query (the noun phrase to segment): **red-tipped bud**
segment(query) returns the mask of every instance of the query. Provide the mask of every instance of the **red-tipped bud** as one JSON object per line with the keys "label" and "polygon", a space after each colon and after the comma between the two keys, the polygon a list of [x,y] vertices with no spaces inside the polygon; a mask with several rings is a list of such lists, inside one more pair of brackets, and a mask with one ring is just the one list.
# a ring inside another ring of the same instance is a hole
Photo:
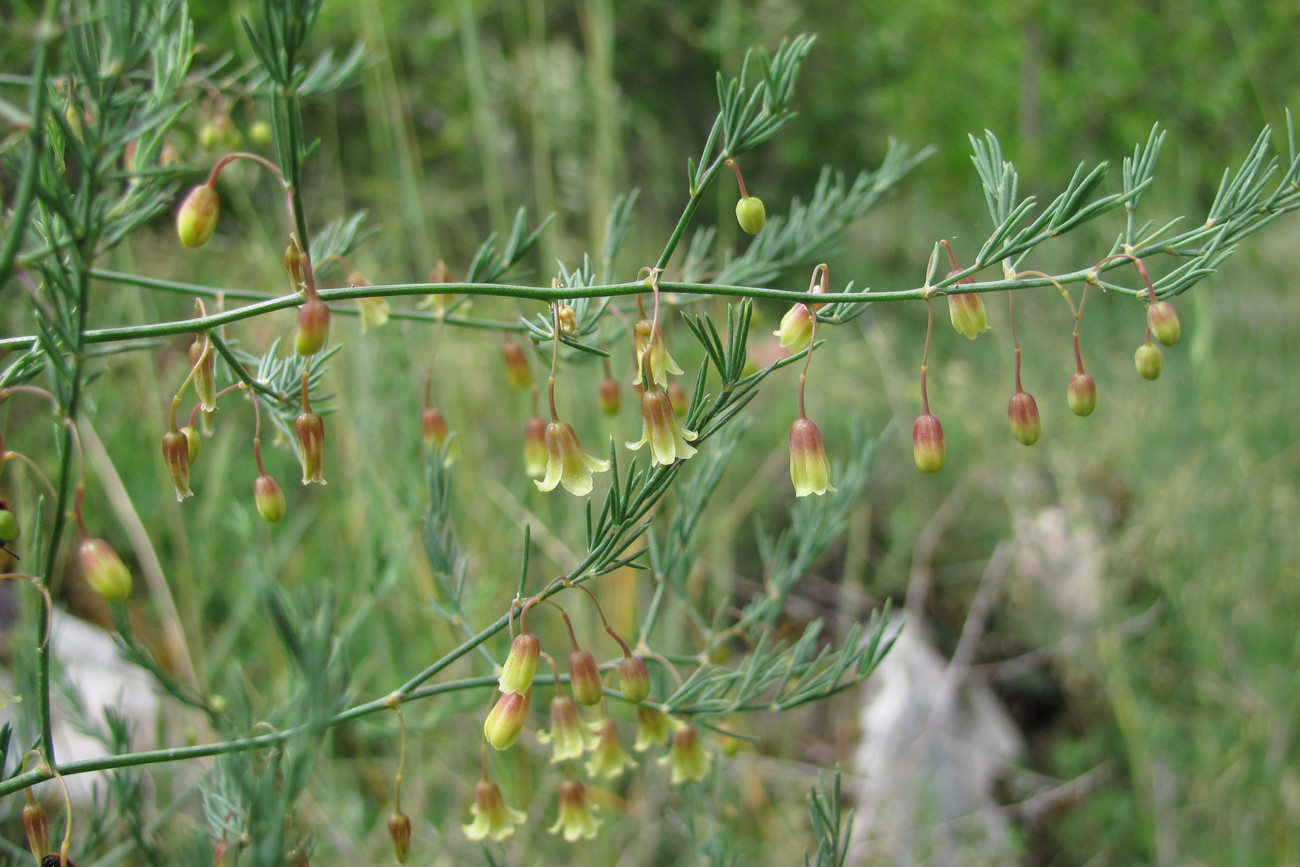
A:
{"label": "red-tipped bud", "polygon": [[421,425],[425,443],[427,449],[433,449],[444,444],[450,435],[450,430],[445,418],[439,410],[433,407],[427,407],[422,411],[421,420]]}
{"label": "red-tipped bud", "polygon": [[328,337],[330,315],[328,306],[316,296],[306,301],[299,310],[297,332],[295,338],[295,350],[299,356],[311,356],[324,347]]}
{"label": "red-tipped bud", "polygon": [[587,650],[578,650],[570,654],[568,663],[571,688],[577,701],[583,705],[592,706],[598,704],[603,696],[603,684],[595,657]]}
{"label": "red-tipped bud", "polygon": [[177,214],[176,225],[179,238],[186,247],[193,249],[203,246],[213,235],[218,219],[220,207],[219,198],[214,188],[204,184],[193,188],[187,196]]}
{"label": "red-tipped bud", "polygon": [[537,478],[544,476],[546,472],[549,454],[546,439],[546,424],[540,417],[534,416],[526,422],[524,449],[524,461],[526,474],[530,477]]}
{"label": "red-tipped bud", "polygon": [[303,471],[302,483],[306,485],[312,483],[326,484],[323,474],[323,450],[325,431],[321,416],[313,411],[305,411],[297,417],[295,426],[299,449],[299,456]]}
{"label": "red-tipped bud", "polygon": [[22,807],[22,821],[29,845],[29,849],[36,858],[42,858],[49,852],[49,832],[47,815],[43,807],[39,803],[31,802]]}
{"label": "red-tipped bud", "polygon": [[507,659],[502,668],[498,683],[501,693],[526,693],[532,685],[540,655],[540,642],[536,635],[529,633],[522,633],[513,639]]}
{"label": "red-tipped bud", "polygon": [[484,735],[488,743],[495,749],[501,751],[508,749],[517,742],[527,717],[531,696],[530,692],[525,694],[509,693],[502,694],[485,720]]}
{"label": "red-tipped bud", "polygon": [[270,523],[279,522],[287,512],[287,504],[285,494],[274,478],[266,474],[261,474],[255,479],[254,490],[255,503],[259,513],[263,519]]}
{"label": "red-tipped bud", "polygon": [[1163,364],[1163,354],[1159,347],[1154,344],[1147,342],[1138,347],[1135,353],[1135,366],[1140,375],[1147,380],[1155,380],[1161,375]]}
{"label": "red-tipped bud", "polygon": [[188,461],[191,466],[195,463],[200,453],[202,437],[198,429],[192,426],[187,426],[179,430],[186,440]]}
{"label": "red-tipped bud", "polygon": [[108,600],[124,600],[130,593],[132,586],[131,574],[115,551],[106,541],[96,538],[87,538],[81,542],[78,548],[78,559],[88,582],[95,591]]}
{"label": "red-tipped bud", "polygon": [[603,414],[610,416],[616,415],[620,409],[621,397],[618,384],[612,377],[606,376],[600,384],[598,394],[598,403]]}
{"label": "red-tipped bud", "polygon": [[20,534],[20,528],[19,523],[15,515],[11,511],[6,508],[0,508],[0,544],[7,544],[16,540]]}
{"label": "red-tipped bud", "polygon": [[212,411],[216,409],[215,353],[208,345],[208,338],[200,334],[189,347],[190,366],[195,367],[194,378],[194,386],[204,411]]}
{"label": "red-tipped bud", "polygon": [[746,196],[738,200],[735,210],[737,220],[742,230],[751,235],[755,235],[764,227],[766,220],[766,214],[764,204],[758,197]]}
{"label": "red-tipped bud", "polygon": [[533,375],[522,347],[512,339],[506,339],[503,348],[503,355],[506,368],[506,377],[509,385],[518,390],[525,390],[531,387],[533,383]]}
{"label": "red-tipped bud", "polygon": [[189,483],[189,444],[186,435],[174,428],[163,435],[162,442],[162,450],[165,462],[179,502],[193,495]]}
{"label": "red-tipped bud", "polygon": [[399,864],[406,864],[409,858],[412,829],[411,819],[398,808],[389,816],[387,822],[388,831],[393,844],[395,859]]}
{"label": "red-tipped bud", "polygon": [[650,688],[650,683],[648,670],[644,661],[639,656],[625,656],[619,665],[619,679],[621,692],[625,699],[634,704],[640,703],[649,696]]}
{"label": "red-tipped bud", "polygon": [[595,806],[589,798],[584,785],[580,781],[567,779],[560,782],[559,793],[559,812],[555,823],[549,829],[551,833],[562,833],[568,843],[584,838],[595,838],[600,821],[594,815]]}
{"label": "red-tipped bud", "polygon": [[790,472],[797,498],[812,494],[821,495],[837,490],[829,482],[829,463],[820,431],[812,421],[806,418],[798,418],[791,426],[789,433]]}
{"label": "red-tipped bud", "polygon": [[1010,428],[1017,441],[1026,446],[1032,446],[1039,440],[1042,431],[1040,415],[1033,397],[1028,392],[1020,391],[1013,395],[1009,404],[1008,413]]}
{"label": "red-tipped bud", "polygon": [[1181,328],[1179,320],[1175,311],[1171,304],[1165,301],[1159,301],[1148,306],[1147,311],[1148,326],[1152,334],[1162,344],[1166,346],[1172,346],[1177,343],[1181,335]]}
{"label": "red-tipped bud", "polygon": [[686,782],[696,782],[704,780],[708,774],[710,757],[704,750],[695,727],[691,725],[684,725],[673,732],[671,745],[669,754],[659,759],[659,764],[669,764],[671,772],[671,784],[676,785]]}
{"label": "red-tipped bud", "polygon": [[1070,408],[1074,413],[1080,416],[1088,416],[1095,410],[1097,398],[1095,382],[1092,376],[1086,373],[1079,372],[1071,376],[1068,386],[1067,401]]}
{"label": "red-tipped bud", "polygon": [[937,473],[943,468],[946,455],[946,444],[941,424],[935,416],[927,413],[918,417],[914,423],[912,438],[913,438],[914,458],[917,468],[926,473]]}

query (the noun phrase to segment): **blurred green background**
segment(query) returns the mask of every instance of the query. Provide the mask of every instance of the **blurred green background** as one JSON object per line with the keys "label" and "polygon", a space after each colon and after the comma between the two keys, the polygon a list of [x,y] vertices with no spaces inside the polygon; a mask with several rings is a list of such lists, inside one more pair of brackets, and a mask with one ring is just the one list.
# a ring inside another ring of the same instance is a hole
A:
{"label": "blurred green background", "polygon": [[[1224,269],[1176,301],[1184,333],[1156,384],[1136,377],[1131,354],[1143,337],[1142,309],[1126,298],[1090,295],[1082,351],[1100,392],[1096,414],[1075,419],[1063,400],[1072,363],[1069,313],[1054,292],[1019,293],[1025,385],[1038,398],[1045,436],[1030,450],[1011,440],[1003,412],[1013,384],[1005,299],[988,296],[992,331],[972,344],[951,331],[939,305],[929,398],[948,435],[948,466],[935,478],[914,471],[906,433],[916,412],[925,309],[885,304],[831,335],[812,366],[808,408],[841,465],[854,430],[885,433],[868,495],[844,541],[803,584],[792,617],[857,615],[906,595],[918,537],[945,502],[954,502],[927,561],[935,577],[924,609],[942,650],[952,651],[992,550],[1051,509],[1059,509],[1098,577],[1085,611],[1055,595],[1051,570],[1025,568],[999,597],[971,672],[1005,699],[1030,748],[1000,793],[1016,821],[1015,855],[1023,864],[1285,864],[1300,860],[1300,702],[1293,684],[1300,664],[1300,459],[1296,271],[1300,220],[1285,219],[1246,242]],[[1225,167],[1240,161],[1264,123],[1284,128],[1285,108],[1300,106],[1299,9],[1294,2],[917,2],[497,3],[327,2],[314,44],[342,52],[361,39],[375,57],[356,87],[308,106],[308,128],[321,142],[308,167],[311,226],[366,208],[376,232],[352,259],[372,283],[423,281],[440,258],[459,276],[489,231],[507,232],[516,207],[558,215],[521,282],[548,283],[557,258],[573,268],[585,250],[599,251],[612,197],[640,187],[636,222],[613,275],[626,280],[656,257],[684,202],[686,157],[697,156],[716,110],[714,70],[737,74],[745,49],[803,31],[819,34],[798,86],[796,122],[742,162],[749,188],[775,214],[809,192],[824,164],[850,174],[877,165],[890,138],[936,149],[829,262],[833,287],[910,288],[920,283],[933,242],[946,237],[969,260],[990,228],[966,136],[993,130],[1021,172],[1021,190],[1051,199],[1080,162],[1110,161],[1115,190],[1120,161],[1157,121],[1170,133],[1142,214],[1158,222],[1207,209]],[[394,322],[366,334],[337,317],[326,490],[299,490],[291,451],[270,449],[267,467],[289,486],[290,518],[270,532],[252,516],[248,419],[221,423],[194,471],[195,500],[176,508],[154,442],[172,391],[184,376],[184,344],[115,360],[92,390],[92,417],[166,566],[201,682],[258,684],[256,701],[272,709],[288,675],[251,586],[330,584],[357,625],[350,652],[356,693],[376,696],[456,642],[456,633],[422,601],[436,591],[418,552],[426,503],[417,419],[436,342],[435,399],[461,440],[454,509],[475,586],[470,619],[494,617],[514,592],[523,519],[534,523],[534,580],[564,569],[581,542],[582,515],[568,498],[540,496],[522,475],[518,442],[528,403],[501,382],[498,337]],[[808,715],[750,720],[758,745],[735,760],[718,792],[677,795],[636,781],[605,808],[627,816],[584,852],[597,863],[708,863],[718,838],[757,863],[795,863],[809,838],[800,802],[816,766],[850,759],[862,694],[851,693]],[[704,533],[700,578],[744,595],[761,579],[750,515],[777,529],[789,523],[784,434],[793,415],[795,376],[785,373],[756,402],[739,470],[724,479]],[[284,230],[273,186],[250,171],[224,181],[222,223],[210,249],[188,255],[161,224],[116,251],[107,267],[215,285],[281,291]],[[458,836],[476,773],[477,695],[410,709],[414,745],[404,799],[434,864],[481,857]],[[322,864],[380,851],[396,747],[389,720],[342,727],[300,813],[317,831]],[[513,792],[539,791],[513,863],[551,863],[569,850],[540,833],[552,810],[537,770],[503,761],[495,770]],[[599,368],[590,364],[561,388],[562,411],[586,419],[585,442],[636,436],[633,401],[613,423],[593,412]],[[95,325],[186,316],[189,300],[108,286],[97,300]],[[202,63],[228,51],[251,61],[237,3],[193,5]],[[1028,267],[1074,270],[1100,259],[1121,227],[1113,216],[1043,249]],[[731,215],[735,186],[724,177],[715,196],[720,249],[743,248]],[[1087,781],[1046,813],[1015,809],[1036,787]],[[290,332],[287,312],[235,329],[250,348]],[[638,589],[619,578],[607,604],[634,623]],[[680,325],[668,337],[687,369],[701,357]],[[475,299],[473,316],[508,318],[518,305]],[[193,140],[176,143],[195,166],[211,161]],[[762,305],[758,334],[772,330],[783,310]],[[799,268],[774,285],[801,290],[809,272]],[[197,98],[190,128],[197,131],[210,107]],[[110,509],[92,483],[87,507]],[[1030,665],[999,664],[1033,652]]]}

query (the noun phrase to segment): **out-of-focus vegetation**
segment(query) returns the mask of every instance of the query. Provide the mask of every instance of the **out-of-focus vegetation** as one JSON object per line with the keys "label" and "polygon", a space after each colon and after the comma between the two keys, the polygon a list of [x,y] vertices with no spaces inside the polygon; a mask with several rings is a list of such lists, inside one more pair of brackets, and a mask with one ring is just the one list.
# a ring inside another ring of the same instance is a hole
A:
{"label": "out-of-focus vegetation", "polygon": [[[926,319],[923,305],[879,305],[818,350],[808,403],[839,466],[855,433],[885,430],[868,495],[841,545],[819,562],[797,593],[795,617],[858,616],[883,600],[905,598],[917,539],[949,497],[961,498],[930,557],[935,578],[926,611],[944,650],[955,646],[985,562],[1016,525],[1054,506],[1093,535],[1102,583],[1094,612],[1063,611],[1042,574],[1001,597],[972,670],[1003,696],[1031,745],[1024,767],[1007,769],[1006,801],[1017,804],[1048,781],[1087,781],[1048,812],[1015,809],[1024,864],[1282,864],[1300,859],[1300,769],[1297,619],[1300,604],[1300,427],[1296,427],[1299,224],[1282,219],[1178,302],[1185,336],[1155,384],[1134,375],[1131,353],[1142,337],[1141,309],[1126,298],[1090,295],[1082,348],[1100,391],[1097,412],[1079,420],[1065,406],[1072,320],[1053,292],[1018,293],[1026,381],[1043,414],[1044,439],[1027,450],[1008,436],[1003,408],[1012,388],[1009,328],[1002,295],[988,297],[993,331],[972,344],[941,325],[931,357],[930,399],[948,434],[948,466],[934,478],[916,474],[907,447]],[[365,206],[374,234],[351,260],[372,283],[419,282],[441,258],[460,275],[488,231],[506,232],[517,206],[558,216],[541,241],[531,283],[600,246],[610,202],[632,186],[642,189],[632,233],[614,268],[622,280],[654,260],[683,203],[686,157],[698,154],[716,110],[713,70],[736,71],[746,47],[801,31],[819,34],[794,100],[800,117],[746,162],[746,183],[774,214],[809,193],[823,164],[851,173],[878,163],[890,138],[937,148],[883,209],[859,225],[829,267],[836,282],[883,289],[917,286],[934,241],[946,237],[969,259],[990,229],[966,135],[993,129],[1031,192],[1057,191],[1080,160],[1120,162],[1158,121],[1169,135],[1146,210],[1155,215],[1204,214],[1226,165],[1239,161],[1259,128],[1300,107],[1299,8],[1291,2],[992,2],[673,4],[643,1],[433,3],[327,2],[314,43],[344,50],[360,37],[374,57],[355,88],[307,105],[309,134],[321,140],[305,171],[315,227]],[[165,564],[198,681],[275,705],[292,668],[267,629],[260,586],[300,582],[357,607],[339,612],[340,629],[358,628],[349,657],[357,690],[378,695],[461,638],[424,600],[439,595],[423,559],[419,534],[427,506],[418,426],[425,372],[437,346],[435,399],[457,434],[456,530],[478,576],[502,576],[471,590],[465,615],[481,622],[504,611],[518,575],[518,535],[499,528],[532,522],[537,575],[569,568],[584,516],[534,491],[518,456],[527,403],[501,384],[499,337],[395,322],[365,333],[338,316],[327,489],[306,493],[288,485],[289,517],[271,532],[256,519],[247,490],[253,476],[245,426],[221,425],[195,468],[196,499],[177,508],[155,445],[170,397],[187,370],[183,343],[114,360],[90,391],[90,420]],[[678,792],[640,778],[601,805],[618,820],[582,852],[587,863],[711,863],[710,852],[738,852],[742,863],[795,864],[810,837],[800,802],[818,766],[849,757],[861,695],[850,692],[807,714],[757,716],[746,723],[757,739],[710,790]],[[794,372],[755,401],[742,456],[713,499],[698,592],[757,593],[763,572],[750,524],[788,525],[785,431],[794,413]],[[103,267],[166,278],[282,292],[284,232],[277,189],[247,170],[245,186],[226,182],[215,253],[189,255],[163,221],[112,252]],[[361,863],[382,853],[397,743],[390,719],[339,726],[297,811],[324,863]],[[411,707],[404,806],[415,821],[418,863],[457,863],[482,856],[459,836],[477,775],[477,695]],[[526,762],[495,769],[508,791],[536,793],[509,863],[558,863],[572,856],[545,831],[554,807]],[[201,65],[233,52],[232,69],[252,61],[239,22],[245,3],[194,5]],[[190,299],[98,285],[99,325],[185,317]],[[605,422],[593,411],[600,366],[589,365],[564,398],[604,436],[634,439],[635,410]],[[1118,225],[1085,229],[1031,268],[1085,267],[1109,247]],[[633,574],[610,580],[616,626],[630,633],[647,590]],[[211,107],[199,97],[179,149],[198,168],[213,162],[196,135]],[[726,177],[716,197],[721,249],[741,243],[731,215],[735,190]],[[246,325],[248,342],[264,345],[293,324],[285,312]],[[174,852],[206,833],[179,820],[162,834]],[[283,482],[296,474],[292,451],[268,447],[266,459]],[[0,69],[24,68],[24,41],[0,44]],[[505,318],[517,303],[476,298],[471,314]],[[701,360],[680,324],[672,330],[683,367]],[[86,509],[114,515],[123,509],[92,484]],[[756,331],[773,329],[783,310],[761,304]],[[238,104],[233,119],[247,132],[261,106]],[[6,299],[6,335],[30,329],[12,313]],[[141,631],[157,630],[154,613],[139,610]],[[802,272],[778,285],[802,290]],[[28,654],[11,639],[14,667]],[[71,603],[94,617],[94,599]]]}

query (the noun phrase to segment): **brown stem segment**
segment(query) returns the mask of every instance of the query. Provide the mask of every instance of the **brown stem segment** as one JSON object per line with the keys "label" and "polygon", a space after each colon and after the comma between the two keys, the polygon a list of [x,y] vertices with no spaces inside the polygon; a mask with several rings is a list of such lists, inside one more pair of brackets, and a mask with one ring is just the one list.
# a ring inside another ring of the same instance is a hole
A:
{"label": "brown stem segment", "polygon": [[737,180],[741,197],[748,198],[746,187],[740,170],[736,162],[729,157],[725,162],[726,165],[732,168]]}

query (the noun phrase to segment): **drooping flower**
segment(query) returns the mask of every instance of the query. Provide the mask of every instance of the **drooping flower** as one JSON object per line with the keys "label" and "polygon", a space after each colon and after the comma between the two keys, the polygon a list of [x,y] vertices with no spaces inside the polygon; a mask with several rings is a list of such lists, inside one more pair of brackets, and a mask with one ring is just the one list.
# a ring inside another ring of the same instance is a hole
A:
{"label": "drooping flower", "polygon": [[789,430],[790,471],[797,498],[813,494],[822,495],[836,490],[829,482],[829,463],[820,431],[814,423],[804,416],[794,422]]}
{"label": "drooping flower", "polygon": [[303,470],[302,484],[313,483],[326,484],[323,474],[323,448],[325,431],[321,415],[309,410],[300,413],[295,422],[295,430],[299,448],[299,455]]}
{"label": "drooping flower", "polygon": [[583,450],[570,423],[556,421],[547,425],[545,437],[548,451],[548,458],[545,477],[535,483],[540,490],[549,491],[562,484],[565,489],[577,496],[584,496],[590,493],[593,487],[592,473],[608,471],[609,461],[595,458]]}
{"label": "drooping flower", "polygon": [[515,826],[527,819],[526,814],[507,805],[497,784],[488,780],[483,780],[476,784],[475,802],[471,807],[472,821],[462,826],[467,838],[472,841],[479,841],[489,837],[495,841],[503,840],[514,834]]}
{"label": "drooping flower", "polygon": [[643,421],[643,434],[638,442],[626,444],[629,449],[636,450],[649,443],[653,467],[669,466],[678,459],[685,460],[694,455],[697,450],[688,443],[697,438],[697,433],[683,428],[674,410],[673,404],[667,392],[651,388],[643,392],[641,402]]}
{"label": "drooping flower", "polygon": [[635,767],[636,763],[621,745],[618,728],[614,721],[607,717],[591,726],[599,738],[585,767],[587,774],[592,777],[610,779],[617,777],[628,767]]}
{"label": "drooping flower", "polygon": [[512,640],[511,646],[507,659],[502,668],[498,683],[499,689],[503,694],[510,693],[524,694],[529,690],[533,682],[540,655],[540,642],[536,635],[528,632],[523,632]]}
{"label": "drooping flower", "polygon": [[810,344],[813,331],[813,322],[811,313],[807,305],[798,302],[790,308],[784,315],[777,330],[772,333],[779,338],[781,347],[788,350],[792,353],[797,353],[807,348]]}
{"label": "drooping flower", "polygon": [[364,335],[370,326],[380,327],[388,323],[391,306],[384,297],[368,297],[355,299],[360,313],[361,331]]}
{"label": "drooping flower", "polygon": [[485,739],[495,749],[501,751],[508,749],[518,741],[526,720],[531,698],[531,692],[522,695],[515,693],[503,693],[485,719],[484,730]]}
{"label": "drooping flower", "polygon": [[400,864],[405,864],[409,859],[412,830],[412,824],[409,816],[398,809],[388,816],[387,827],[393,844],[395,860]]}
{"label": "drooping flower", "polygon": [[594,838],[601,821],[594,816],[595,806],[588,797],[585,787],[580,781],[567,779],[560,782],[559,793],[559,812],[555,823],[549,829],[551,833],[562,833],[566,841],[573,842],[581,838]]}
{"label": "drooping flower", "polygon": [[525,429],[524,452],[524,463],[526,474],[533,478],[539,478],[545,475],[547,469],[548,455],[546,439],[546,424],[540,417],[534,416],[527,421]]}
{"label": "drooping flower", "polygon": [[710,756],[704,750],[694,725],[684,725],[673,732],[670,752],[658,760],[660,764],[668,764],[671,770],[670,779],[674,786],[685,782],[702,781],[708,775]]}
{"label": "drooping flower", "polygon": [[550,731],[538,731],[538,739],[543,743],[551,743],[553,752],[550,762],[555,763],[581,757],[589,747],[594,745],[594,736],[582,719],[575,701],[571,696],[557,695],[551,700],[550,707],[551,727]]}
{"label": "drooping flower", "polygon": [[210,412],[216,409],[215,362],[215,353],[208,344],[209,338],[205,333],[196,337],[189,347],[189,355],[191,366],[196,368],[194,375],[194,386],[204,411]]}
{"label": "drooping flower", "polygon": [[[947,294],[948,307],[952,324],[956,331],[972,340],[989,328],[986,308],[981,295],[977,293],[957,293]],[[957,281],[957,285],[972,284],[976,281],[971,275]],[[959,271],[955,269],[948,274],[949,278]]]}
{"label": "drooping flower", "polygon": [[163,435],[162,442],[162,450],[166,466],[175,490],[178,502],[193,495],[189,482],[189,443],[187,437],[173,427]]}
{"label": "drooping flower", "polygon": [[663,329],[648,319],[642,319],[634,326],[634,340],[636,360],[636,369],[633,381],[634,386],[643,384],[643,372],[645,364],[645,353],[649,350],[649,361],[651,380],[661,388],[667,389],[667,374],[681,375],[683,371],[667,350]]}
{"label": "drooping flower", "polygon": [[635,751],[642,752],[654,745],[667,743],[674,727],[682,725],[658,709],[644,704],[637,707],[638,732],[634,747]]}

